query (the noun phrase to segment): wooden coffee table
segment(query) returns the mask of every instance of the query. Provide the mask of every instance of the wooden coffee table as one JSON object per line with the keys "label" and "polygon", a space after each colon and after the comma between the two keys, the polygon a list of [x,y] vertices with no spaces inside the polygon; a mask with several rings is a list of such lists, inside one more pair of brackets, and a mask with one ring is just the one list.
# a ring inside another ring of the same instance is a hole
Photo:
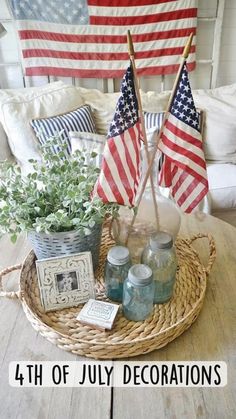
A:
{"label": "wooden coffee table", "polygon": [[[236,259],[236,229],[216,218],[201,214],[182,217],[181,235],[189,236],[201,232],[209,232],[215,237],[217,257],[210,275],[208,287],[202,311],[194,324],[184,334],[162,349],[130,360],[141,361],[210,360],[225,361],[228,366],[228,386],[221,388],[115,388],[13,388],[8,385],[8,369],[10,361],[71,361],[84,359],[62,350],[53,345],[36,332],[26,318],[19,301],[2,298],[0,302],[0,419],[21,419],[71,419],[80,417],[84,419],[122,419],[160,419],[192,419],[197,418],[232,419],[236,417]],[[22,236],[14,246],[7,237],[0,240],[0,258],[1,268],[21,262],[31,248]],[[196,246],[203,260],[207,261],[207,241],[201,240]],[[18,274],[14,274],[9,281],[9,287],[16,279]]]}

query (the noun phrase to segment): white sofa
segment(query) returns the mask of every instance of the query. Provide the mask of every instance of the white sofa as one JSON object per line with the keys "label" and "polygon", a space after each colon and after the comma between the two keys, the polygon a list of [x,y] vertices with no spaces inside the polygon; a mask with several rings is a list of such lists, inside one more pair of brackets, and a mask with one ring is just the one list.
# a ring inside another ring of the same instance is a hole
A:
{"label": "white sofa", "polygon": [[[41,87],[11,90],[0,90],[0,160],[12,159],[17,161],[25,172],[31,170],[27,159],[34,158],[41,158],[38,146],[38,141],[30,125],[30,121],[35,118],[43,118],[65,113],[85,104],[90,104],[93,114],[97,133],[105,135],[109,124],[113,116],[119,93],[103,93],[94,89],[86,89],[67,85],[59,81]],[[205,116],[204,127],[204,145],[210,190],[207,198],[203,203],[202,209],[236,226],[236,91],[236,84],[222,87],[212,90],[197,90],[193,91],[196,106],[204,111]],[[164,111],[169,97],[170,92],[159,93],[155,92],[141,93],[144,111],[156,113]]]}

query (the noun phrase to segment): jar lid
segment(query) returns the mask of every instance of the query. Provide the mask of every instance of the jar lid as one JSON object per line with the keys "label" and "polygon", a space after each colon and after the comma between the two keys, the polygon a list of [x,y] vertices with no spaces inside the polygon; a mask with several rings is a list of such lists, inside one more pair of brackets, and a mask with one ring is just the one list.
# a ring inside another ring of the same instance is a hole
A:
{"label": "jar lid", "polygon": [[128,274],[128,278],[131,282],[133,284],[137,286],[142,286],[147,285],[152,282],[152,271],[150,267],[144,264],[134,264],[129,270]]}
{"label": "jar lid", "polygon": [[150,239],[149,243],[150,243],[151,250],[155,251],[159,249],[170,249],[173,245],[173,239],[171,235],[165,232],[161,231],[159,231],[151,236]]}
{"label": "jar lid", "polygon": [[109,251],[107,255],[107,259],[111,264],[118,265],[122,265],[126,263],[130,260],[129,250],[127,247],[121,246],[113,246]]}

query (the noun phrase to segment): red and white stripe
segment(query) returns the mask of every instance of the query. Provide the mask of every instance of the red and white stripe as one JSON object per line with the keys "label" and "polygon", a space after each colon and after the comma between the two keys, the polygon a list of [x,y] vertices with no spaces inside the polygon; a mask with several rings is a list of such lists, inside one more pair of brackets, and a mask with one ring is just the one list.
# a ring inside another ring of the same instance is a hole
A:
{"label": "red and white stripe", "polygon": [[93,196],[98,196],[105,202],[115,202],[121,205],[133,206],[135,202],[135,198],[139,179],[140,149],[141,127],[139,120],[134,126],[126,130],[120,135],[112,137],[107,140],[104,152],[101,171],[93,192]]}
{"label": "red and white stripe", "polygon": [[201,135],[198,131],[181,121],[170,113],[165,124],[158,148],[164,153],[164,161],[161,169],[160,178],[160,185],[166,187],[170,187],[171,194],[179,206],[184,212],[189,213],[199,204],[208,191],[208,184],[205,159],[202,147],[202,140]]}
{"label": "red and white stripe", "polygon": [[46,75],[84,77],[123,77],[123,70],[127,64],[128,57],[127,46],[127,29],[131,31],[136,53],[136,64],[139,75],[151,75],[175,73],[178,69],[179,63],[179,56],[182,52],[190,33],[194,32],[194,36],[188,62],[188,69],[192,70],[195,66],[197,0],[133,0],[129,2],[125,0],[88,0],[88,5],[90,20],[90,25],[77,25],[61,24],[31,20],[21,20],[17,21],[25,70],[27,75]]}

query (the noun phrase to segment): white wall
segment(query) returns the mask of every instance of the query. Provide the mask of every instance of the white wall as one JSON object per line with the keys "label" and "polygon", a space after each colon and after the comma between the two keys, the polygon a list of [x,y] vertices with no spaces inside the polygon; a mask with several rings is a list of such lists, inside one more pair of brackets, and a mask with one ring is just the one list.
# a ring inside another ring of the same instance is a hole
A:
{"label": "white wall", "polygon": [[[206,61],[212,60],[213,46],[213,42],[217,37],[215,33],[215,21],[211,18],[216,16],[217,5],[219,0],[199,0],[199,11],[198,30],[197,35],[198,39],[197,44],[197,60],[200,61],[197,65],[197,69],[191,73],[191,82],[193,88],[209,88],[212,72],[212,64]],[[0,20],[7,29],[7,35],[0,39],[0,88],[12,88],[23,87],[22,69],[20,61],[20,53],[18,50],[17,38],[12,20],[6,5],[6,0],[0,0]],[[222,39],[220,55],[220,61],[217,82],[217,86],[229,84],[236,82],[236,0],[225,0],[225,9],[223,21]],[[141,80],[141,87],[145,90],[152,90],[171,89],[175,75],[165,77],[165,81],[162,85],[161,77],[146,77]],[[86,87],[96,87],[102,90],[119,90],[120,83],[117,79],[113,85],[112,81],[89,79],[76,80],[76,84]],[[47,83],[48,77],[35,77],[33,78],[25,78],[25,85],[37,85]],[[69,78],[64,81],[71,83],[72,79]],[[210,20],[202,20],[203,16]],[[8,65],[1,66],[3,63]]]}

